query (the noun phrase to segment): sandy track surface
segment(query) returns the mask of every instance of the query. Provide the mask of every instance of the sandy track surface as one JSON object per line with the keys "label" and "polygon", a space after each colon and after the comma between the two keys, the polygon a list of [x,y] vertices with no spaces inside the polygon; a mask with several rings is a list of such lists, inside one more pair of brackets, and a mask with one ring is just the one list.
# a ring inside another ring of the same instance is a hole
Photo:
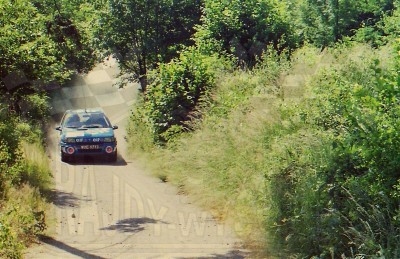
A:
{"label": "sandy track surface", "polygon": [[130,112],[129,107],[133,103],[137,89],[137,85],[131,85],[124,89],[117,89],[114,85],[116,72],[115,62],[109,61],[98,66],[90,73],[83,77],[78,76],[67,86],[52,92],[53,115],[54,121],[51,126],[53,129],[64,110],[73,108],[102,107],[110,118],[112,123],[119,126],[117,133],[119,157],[117,163],[108,163],[92,158],[87,158],[69,163],[61,163],[57,146],[59,135],[57,131],[50,129],[48,137],[49,150],[55,182],[53,212],[54,218],[49,235],[41,237],[41,244],[29,248],[24,258],[244,258],[249,254],[241,248],[241,242],[231,228],[218,222],[207,212],[193,205],[188,197],[177,194],[178,190],[174,187],[148,175],[140,169],[134,159],[130,159],[126,152],[125,129]]}

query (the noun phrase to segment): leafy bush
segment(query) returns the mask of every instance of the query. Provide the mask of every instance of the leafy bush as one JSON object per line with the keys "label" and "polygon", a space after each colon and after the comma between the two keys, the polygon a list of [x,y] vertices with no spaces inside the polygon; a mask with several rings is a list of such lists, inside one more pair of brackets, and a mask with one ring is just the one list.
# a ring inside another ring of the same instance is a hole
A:
{"label": "leafy bush", "polygon": [[37,190],[26,185],[16,188],[10,187],[7,197],[3,203],[0,215],[0,256],[7,258],[22,258],[22,251],[28,243],[35,239],[37,234],[42,233],[46,228],[44,211],[45,207],[43,200],[42,201]]}
{"label": "leafy bush", "polygon": [[261,100],[266,97],[276,98],[279,94],[280,86],[278,82],[281,75],[286,73],[290,67],[289,55],[284,50],[280,54],[272,48],[268,48],[260,58],[258,63],[252,70],[236,70],[232,72],[228,72],[219,78],[217,82],[218,88],[212,91],[212,98],[204,109],[204,112],[209,120],[213,118],[218,121],[222,118],[228,118],[231,113],[237,109],[246,109],[256,98],[260,97]]}
{"label": "leafy bush", "polygon": [[[87,8],[82,14],[78,15],[81,6],[77,2],[71,3],[64,2],[57,4],[48,3],[46,4],[42,1],[35,2],[24,0],[18,1],[2,0],[0,7],[1,16],[0,21],[2,25],[0,29],[0,51],[2,54],[2,61],[0,64],[0,77],[3,78],[16,72],[21,72],[26,80],[46,83],[54,81],[63,82],[70,78],[75,70],[82,72],[92,68],[96,59],[96,54],[93,50],[89,38],[89,30],[85,30],[81,25],[88,21],[94,15],[89,15]],[[80,23],[80,25],[75,24],[75,22]]]}
{"label": "leafy bush", "polygon": [[202,20],[202,25],[198,26],[195,36],[198,45],[217,52],[221,50],[234,56],[245,64],[249,64],[254,65],[257,57],[260,57],[266,49],[268,45],[272,45],[277,49],[279,48],[292,47],[296,45],[296,37],[294,36],[289,9],[288,3],[284,1],[252,0],[236,0],[232,1],[205,1]]}
{"label": "leafy bush", "polygon": [[201,102],[206,98],[210,90],[214,87],[217,74],[217,70],[223,68],[223,63],[215,56],[205,56],[198,50],[194,48],[190,48],[182,53],[179,59],[175,59],[167,64],[160,64],[159,68],[150,76],[152,82],[148,87],[145,98],[144,108],[149,119],[156,142],[163,142],[171,140],[174,136],[188,128],[187,122],[196,115],[196,110]]}
{"label": "leafy bush", "polygon": [[15,234],[16,233],[11,232],[10,226],[9,225],[2,222],[0,222],[0,256],[6,258],[20,258],[21,256],[21,251],[23,247],[21,243],[18,240]]}
{"label": "leafy bush", "polygon": [[22,110],[22,114],[28,119],[35,122],[44,124],[43,120],[49,116],[50,114],[50,109],[48,101],[48,95],[47,97],[45,93],[38,94],[40,93],[33,93],[35,94],[28,95],[24,97],[20,104]]}
{"label": "leafy bush", "polygon": [[[246,237],[255,247],[264,242],[264,227],[265,200],[264,187],[265,157],[270,155],[264,153],[264,134],[273,122],[277,119],[272,111],[275,109],[277,87],[274,85],[280,74],[288,68],[288,61],[285,55],[279,56],[272,50],[265,54],[264,62],[252,71],[239,71],[229,72],[225,71],[217,76],[215,82],[216,86],[209,90],[210,97],[204,100],[201,105],[201,117],[189,122],[190,127],[196,130],[175,136],[173,142],[169,142],[162,148],[155,148],[151,145],[152,139],[142,132],[151,129],[151,124],[143,109],[138,109],[132,116],[129,137],[131,147],[142,147],[151,163],[146,163],[162,181],[170,181],[179,186],[182,191],[190,193],[200,200],[203,205],[211,209],[216,217],[234,221],[235,227],[242,237]],[[277,65],[281,61],[283,66]]]}
{"label": "leafy bush", "polygon": [[[398,99],[400,95],[397,67],[381,67],[379,59],[372,58],[363,58],[359,61],[352,61],[342,69],[335,71],[329,75],[330,81],[320,82],[321,99],[317,106],[321,113],[317,118],[317,123],[327,129],[332,130],[337,137],[338,149],[343,149],[343,159],[347,156],[351,157],[350,165],[357,172],[359,177],[366,177],[368,181],[380,179],[384,181],[370,182],[366,190],[372,197],[378,197],[378,193],[382,191],[387,195],[394,196],[392,187],[396,184],[400,167],[398,158],[399,154],[396,147],[400,143],[400,139],[397,133],[400,129],[397,120],[400,111],[398,107]],[[335,88],[333,92],[331,82],[335,82]],[[393,56],[398,54],[393,52]]]}
{"label": "leafy bush", "polygon": [[133,107],[128,126],[127,130],[127,134],[129,137],[128,142],[129,140],[129,147],[130,151],[140,155],[144,152],[149,152],[155,147],[156,143],[154,142],[155,138],[154,134],[152,129],[153,127],[149,119],[146,115],[143,102],[145,100],[139,99],[137,105]]}
{"label": "leafy bush", "polygon": [[395,9],[391,15],[385,15],[382,20],[382,22],[380,25],[380,29],[383,30],[385,36],[389,38],[390,39],[394,39],[400,36],[400,23],[398,22],[400,18],[400,3],[397,3],[397,5]]}
{"label": "leafy bush", "polygon": [[299,32],[304,41],[309,42],[321,47],[332,46],[337,42],[347,37],[352,37],[356,34],[354,38],[362,42],[372,42],[374,45],[384,43],[382,40],[383,33],[380,27],[382,16],[390,15],[395,8],[395,1],[388,0],[354,1],[323,1],[307,0],[298,2],[294,13],[302,19],[296,23]]}
{"label": "leafy bush", "polygon": [[37,234],[41,233],[46,229],[45,214],[46,206],[42,195],[50,188],[51,178],[50,171],[48,167],[49,162],[42,149],[40,149],[38,144],[34,147],[26,143],[23,152],[19,151],[17,159],[11,160],[7,149],[0,145],[1,150],[0,153],[0,176],[1,184],[0,188],[1,192],[0,207],[0,257],[11,258],[21,258],[23,249],[35,239]]}
{"label": "leafy bush", "polygon": [[373,47],[384,46],[389,42],[400,36],[400,25],[399,21],[400,17],[400,3],[396,3],[392,11],[383,14],[381,19],[375,24],[371,25],[363,24],[363,26],[357,30],[355,34],[352,38],[359,42],[363,42],[370,43]]}
{"label": "leafy bush", "polygon": [[288,128],[282,131],[286,127],[279,126],[281,133],[265,132],[274,136],[270,138],[269,146],[266,151],[270,155],[267,159],[266,182],[266,198],[270,208],[266,215],[268,233],[274,233],[278,246],[282,245],[280,257],[285,253],[295,255],[299,257],[307,257],[315,255],[322,256],[324,252],[329,251],[325,256],[329,256],[331,246],[338,245],[340,240],[334,230],[336,215],[332,214],[327,202],[329,198],[329,185],[325,185],[326,177],[323,170],[329,165],[331,152],[329,142],[329,137],[315,130],[300,127],[300,129]]}
{"label": "leafy bush", "polygon": [[49,166],[49,162],[42,145],[42,132],[38,130],[41,124],[38,120],[40,116],[45,116],[45,113],[41,113],[42,108],[48,107],[46,100],[38,96],[33,100],[37,105],[30,107],[29,111],[38,111],[38,113],[30,113],[30,115],[35,115],[35,117],[27,116],[23,119],[17,116],[15,112],[6,111],[4,108],[0,116],[4,117],[0,122],[0,257],[9,258],[18,258],[22,257],[22,250],[37,237],[36,235],[43,232],[46,226],[45,217],[45,207],[43,195],[50,187],[51,181],[51,176]]}
{"label": "leafy bush", "polygon": [[[284,58],[269,52],[252,71],[236,71],[198,81],[190,65],[198,64],[187,56],[190,52],[182,53],[182,58],[160,68],[153,76],[152,88],[144,103],[132,117],[131,145],[137,144],[151,152],[150,157],[154,171],[163,181],[171,181],[180,186],[182,190],[195,195],[219,217],[232,219],[242,235],[255,242],[268,231],[269,236],[274,236],[281,257],[317,258],[360,257],[380,257],[399,258],[400,237],[400,212],[398,205],[400,186],[400,154],[397,149],[400,144],[399,103],[400,98],[399,49],[388,51],[386,47],[378,50],[346,41],[333,51],[325,50],[323,56],[314,49],[304,50],[303,56],[309,55],[308,60],[300,64],[313,69],[303,68],[308,88],[312,89],[311,98],[305,98],[298,105],[279,98],[280,75],[289,65]],[[199,84],[203,96],[192,102],[197,89],[192,82],[215,82],[215,89]],[[175,116],[181,103],[191,107],[185,117]],[[201,120],[190,120],[188,115],[193,116],[200,103],[204,104],[201,108]],[[153,149],[153,139],[166,142],[165,148]],[[182,129],[190,127],[197,130],[188,134],[181,134]],[[316,76],[308,77],[316,67],[320,69]],[[155,138],[150,137],[141,130],[151,132]]]}
{"label": "leafy bush", "polygon": [[309,104],[298,114],[305,119],[305,129],[312,133],[312,137],[304,133],[294,135],[292,140],[278,139],[278,145],[271,149],[274,153],[274,160],[271,166],[273,174],[268,174],[268,185],[273,208],[271,215],[282,242],[289,253],[304,257],[316,256],[323,257],[358,257],[362,256],[396,258],[399,254],[400,240],[398,233],[400,227],[398,203],[399,189],[400,154],[397,147],[400,143],[398,118],[399,112],[399,53],[391,51],[391,60],[385,60],[387,54],[358,46],[347,50],[341,49],[335,54],[341,59],[337,66],[327,69],[312,81],[316,99],[309,99]]}
{"label": "leafy bush", "polygon": [[[17,123],[15,119],[9,117],[2,120],[0,122],[0,143],[4,145],[4,149],[1,149],[8,152],[4,152],[8,154],[9,158],[7,161],[11,161],[15,160],[18,154],[19,137],[16,131],[15,130]],[[6,160],[2,160],[3,162]]]}

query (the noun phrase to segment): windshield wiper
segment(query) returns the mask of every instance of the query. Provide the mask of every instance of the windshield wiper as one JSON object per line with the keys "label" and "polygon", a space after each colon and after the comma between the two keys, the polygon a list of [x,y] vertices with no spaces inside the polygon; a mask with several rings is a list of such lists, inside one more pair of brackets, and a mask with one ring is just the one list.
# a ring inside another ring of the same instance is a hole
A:
{"label": "windshield wiper", "polygon": [[87,128],[85,129],[92,128],[100,128],[100,126],[96,125],[87,125],[89,126],[84,126],[80,128]]}

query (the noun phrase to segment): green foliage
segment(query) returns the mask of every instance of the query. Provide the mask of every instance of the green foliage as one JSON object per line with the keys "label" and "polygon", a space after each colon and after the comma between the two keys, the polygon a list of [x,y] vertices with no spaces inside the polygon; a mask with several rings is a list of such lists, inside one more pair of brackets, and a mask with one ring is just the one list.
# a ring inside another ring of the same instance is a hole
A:
{"label": "green foliage", "polygon": [[44,199],[42,195],[50,186],[51,178],[48,160],[43,149],[43,130],[50,109],[45,91],[49,84],[63,83],[75,72],[86,72],[92,68],[97,56],[92,49],[93,37],[90,24],[95,14],[94,4],[88,4],[86,0],[68,1],[36,0],[32,1],[20,0],[0,0],[0,108],[0,257],[15,258],[22,258],[22,249],[32,242],[37,234],[43,232],[45,227],[44,210]]}
{"label": "green foliage", "polygon": [[46,19],[44,15],[39,13],[36,7],[29,1],[22,1],[24,0],[14,1],[2,0],[0,4],[1,13],[2,13],[1,19],[0,48],[1,57],[0,68],[0,76],[3,77],[16,70],[22,70],[25,75],[30,79],[35,79],[44,78],[52,80],[65,78],[65,72],[63,68],[66,64],[56,58],[58,55],[56,45],[46,34],[45,27]]}
{"label": "green foliage", "polygon": [[10,187],[7,198],[3,201],[0,216],[0,256],[3,258],[22,258],[22,253],[27,244],[31,242],[35,239],[37,234],[41,233],[46,229],[44,211],[45,207],[44,203],[40,198],[38,191],[26,185],[19,188]]}
{"label": "green foliage", "polygon": [[35,81],[43,83],[54,81],[64,81],[70,76],[75,69],[79,71],[85,71],[93,66],[94,60],[93,54],[83,32],[78,29],[72,21],[76,9],[61,7],[66,2],[58,3],[51,1],[32,1],[20,0],[16,1],[0,0],[0,11],[2,14],[0,21],[1,26],[0,33],[0,77],[2,78],[13,72],[20,71],[31,82]]}
{"label": "green foliage", "polygon": [[20,150],[14,154],[15,158],[11,159],[11,153],[7,146],[0,144],[0,184],[0,257],[9,258],[21,258],[23,249],[35,240],[37,235],[41,233],[46,229],[45,214],[45,203],[42,194],[49,190],[51,183],[51,174],[49,168],[49,162],[40,144],[25,144],[24,149]]}
{"label": "green foliage", "polygon": [[284,127],[279,127],[281,131],[278,135],[268,131],[264,134],[272,134],[266,151],[270,154],[271,158],[267,159],[267,166],[268,170],[266,176],[267,204],[270,204],[270,210],[267,216],[267,228],[270,233],[275,233],[275,238],[279,238],[278,244],[283,244],[282,251],[302,257],[317,256],[328,257],[332,247],[340,245],[342,239],[337,235],[336,222],[338,218],[327,204],[330,186],[325,186],[326,177],[322,170],[329,164],[331,150],[328,136],[315,130],[303,128],[298,129],[289,127],[283,132]]}
{"label": "green foliage", "polygon": [[353,36],[358,28],[363,28],[359,33],[358,38],[363,37],[368,40],[374,37],[375,31],[368,31],[378,23],[381,19],[383,14],[389,13],[394,9],[393,0],[356,1],[350,0],[331,0],[327,1],[309,0],[304,0],[299,3],[301,21],[298,25],[298,29],[305,41],[312,42],[319,46],[329,46],[341,39],[347,36]]}
{"label": "green foliage", "polygon": [[[44,149],[40,147],[43,144],[39,141],[43,137],[40,130],[37,130],[37,126],[24,122],[18,122],[14,119],[10,121],[6,120],[0,123],[0,165],[1,173],[0,177],[3,188],[0,188],[1,192],[6,191],[4,187],[9,182],[16,185],[30,181],[24,181],[25,175],[33,175],[44,179],[41,181],[31,181],[32,186],[39,187],[36,183],[41,182],[45,184],[51,174],[46,170],[47,159],[43,158],[44,155],[37,156],[40,154],[45,154]],[[26,147],[30,146],[30,150],[27,151]],[[34,157],[34,159],[29,160],[30,157]],[[36,146],[33,148],[29,145]],[[39,162],[40,166],[36,166]],[[41,188],[43,191],[45,188]]]}
{"label": "green foliage", "polygon": [[391,15],[385,15],[382,20],[383,26],[382,24],[382,28],[381,28],[386,36],[392,39],[398,38],[400,35],[400,22],[399,24],[400,16],[400,3],[397,3],[396,8]]}
{"label": "green foliage", "polygon": [[287,5],[285,1],[257,0],[250,0],[242,1],[236,0],[234,1],[205,1],[204,13],[202,17],[202,25],[197,27],[195,38],[198,46],[204,46],[204,48],[218,53],[221,49],[227,53],[232,54],[241,61],[247,63],[254,64],[255,58],[260,56],[270,43],[276,48],[283,48],[287,46],[294,47],[296,43],[291,24]]}
{"label": "green foliage", "polygon": [[38,102],[25,111],[30,111],[27,117],[33,116],[30,121],[17,116],[15,112],[10,112],[3,108],[0,113],[0,224],[0,257],[9,258],[21,258],[23,249],[34,240],[36,235],[43,232],[46,226],[44,212],[45,208],[44,201],[42,194],[49,190],[51,183],[51,175],[49,167],[49,162],[42,145],[42,135],[41,124],[36,123],[35,120],[40,120],[39,116],[45,116],[41,111],[43,107],[47,107],[47,103],[38,95],[28,95],[28,98],[33,97],[32,103]]}
{"label": "green foliage", "polygon": [[395,39],[400,36],[400,27],[399,23],[400,17],[400,8],[399,10],[400,3],[396,3],[394,9],[389,12],[383,14],[381,20],[372,25],[368,24],[362,24],[362,27],[356,31],[355,35],[351,38],[359,42],[366,42],[370,43],[374,47],[378,46],[382,46]]}
{"label": "green foliage", "polygon": [[[332,73],[328,76],[332,81],[324,83],[321,82],[322,95],[320,111],[323,111],[317,121],[320,125],[334,131],[338,136],[341,147],[349,156],[358,158],[352,161],[352,166],[356,168],[359,173],[370,181],[380,179],[380,181],[372,182],[366,191],[371,196],[378,197],[377,193],[382,191],[387,195],[392,196],[389,191],[400,176],[395,173],[399,170],[398,153],[395,147],[400,140],[397,135],[398,126],[397,119],[399,113],[398,106],[399,93],[398,68],[385,68],[380,65],[379,59],[361,57],[362,61],[352,61],[346,66],[345,71],[341,70]],[[331,86],[333,80],[335,84],[335,91],[328,90]],[[330,91],[329,95],[324,91]],[[398,54],[392,52],[393,56]]]}
{"label": "green foliage", "polygon": [[[211,208],[215,216],[234,221],[237,232],[248,240],[254,245],[264,243],[264,219],[262,215],[266,212],[264,186],[265,159],[269,154],[264,153],[264,134],[270,123],[276,119],[272,112],[263,112],[272,108],[278,100],[275,96],[276,88],[274,82],[282,71],[286,70],[288,63],[285,55],[280,56],[271,50],[264,58],[265,63],[260,64],[254,71],[236,71],[232,72],[224,71],[216,77],[215,85],[210,91],[211,98],[205,98],[206,102],[201,104],[200,108],[201,116],[194,119],[188,124],[195,130],[177,135],[162,148],[155,147],[150,144],[153,140],[149,135],[150,122],[143,109],[139,109],[142,113],[134,112],[131,127],[133,131],[128,134],[131,148],[143,147],[138,153],[145,156],[152,163],[146,163],[162,181],[170,181],[177,185],[184,191],[196,196],[206,207]],[[187,62],[181,64],[177,61],[170,67],[175,69],[166,75],[163,85],[174,86],[168,80],[172,82],[181,82],[182,78],[181,73],[173,80],[171,75],[175,75],[175,71],[184,64],[190,64],[192,59],[187,58]],[[213,67],[223,61],[214,61],[208,64]],[[282,62],[282,66],[278,70],[279,65],[274,63]],[[189,52],[182,55],[193,55]]]}
{"label": "green foliage", "polygon": [[[400,55],[395,51],[390,52],[390,61],[385,52],[354,46],[347,49],[338,49],[335,54],[339,60],[338,65],[325,70],[311,81],[316,98],[308,100],[309,105],[303,107],[299,113],[306,123],[302,127],[313,135],[305,134],[285,135],[277,141],[278,145],[270,149],[274,154],[271,169],[272,174],[268,174],[268,187],[274,209],[271,215],[282,242],[290,253],[294,253],[301,257],[335,257],[339,256],[352,257],[361,256],[395,258],[399,255],[400,240],[397,233],[400,229],[398,203],[399,153],[396,147],[398,143],[398,117],[399,81],[398,72]],[[281,143],[291,143],[286,146]],[[285,140],[289,136],[291,140]]]}
{"label": "green foliage", "polygon": [[196,112],[200,104],[207,96],[210,90],[214,87],[218,69],[223,68],[223,63],[215,56],[205,56],[194,48],[190,48],[180,54],[180,59],[175,59],[166,64],[160,64],[159,68],[151,76],[151,83],[148,88],[145,99],[144,108],[147,114],[146,115],[151,123],[153,132],[156,142],[162,142],[169,141],[177,134],[189,128],[188,123],[192,118],[197,116]]}
{"label": "green foliage", "polygon": [[17,123],[15,119],[9,117],[7,119],[3,117],[2,119],[3,119],[0,123],[0,140],[5,149],[3,149],[9,158],[7,159],[3,159],[3,161],[14,161],[18,155],[19,136],[18,136],[16,131],[15,130]]}
{"label": "green foliage", "polygon": [[21,251],[23,247],[21,243],[17,240],[15,233],[11,232],[10,227],[9,225],[4,225],[4,223],[0,222],[0,256],[1,256],[5,258],[21,258]]}
{"label": "green foliage", "polygon": [[290,62],[286,52],[284,51],[279,54],[271,46],[260,58],[259,62],[252,70],[246,71],[237,70],[219,79],[218,88],[212,94],[212,99],[207,107],[205,108],[208,119],[214,119],[219,120],[222,118],[227,118],[233,110],[239,109],[244,107],[256,99],[257,96],[262,98],[268,96],[275,99],[279,91],[279,87],[278,82],[281,75],[289,70]]}
{"label": "green foliage", "polygon": [[22,115],[27,119],[38,124],[42,123],[43,125],[45,121],[42,121],[50,115],[50,109],[47,95],[43,93],[35,93],[23,97],[21,102],[20,103],[21,108],[22,112]]}
{"label": "green foliage", "polygon": [[44,194],[51,188],[52,180],[52,175],[49,167],[49,163],[48,158],[46,154],[45,149],[41,143],[38,143],[38,136],[35,136],[36,140],[32,141],[33,137],[30,138],[31,142],[27,142],[23,139],[21,146],[21,150],[23,158],[23,162],[21,162],[20,179],[19,185],[25,184],[29,184],[30,187],[36,188],[40,193]]}
{"label": "green foliage", "polygon": [[69,1],[36,0],[34,4],[40,13],[46,15],[46,31],[50,38],[55,44],[58,51],[58,58],[64,60],[66,65],[66,69],[82,73],[90,71],[96,61],[96,56],[93,47],[93,36],[87,23],[90,23],[95,17],[95,7],[87,4],[85,0]]}
{"label": "green foliage", "polygon": [[[287,59],[271,52],[257,68],[251,71],[236,71],[218,79],[206,106],[202,108],[202,118],[191,123],[195,130],[189,134],[181,134],[163,148],[159,149],[147,145],[154,172],[161,180],[173,182],[211,208],[217,216],[233,220],[237,231],[252,244],[263,241],[273,256],[307,258],[311,257],[330,258],[342,257],[353,258],[362,256],[396,258],[399,254],[400,241],[398,235],[400,230],[398,202],[399,194],[399,153],[396,148],[399,144],[398,127],[399,52],[386,49],[375,50],[367,46],[348,43],[337,46],[335,51],[326,51],[322,54],[308,47],[293,56],[294,62],[320,68],[316,70],[311,68],[298,69],[298,64],[291,66],[305,77],[316,71],[316,75],[308,80],[314,98],[305,98],[297,105],[292,101],[282,101],[277,90],[281,80],[279,76],[288,69]],[[152,128],[146,119],[146,129]]]}
{"label": "green foliage", "polygon": [[141,102],[133,108],[130,118],[128,126],[127,132],[129,143],[129,147],[130,151],[136,154],[141,154],[145,152],[151,153],[152,149],[155,147],[153,130],[152,129],[153,127],[147,115],[146,117],[146,111],[143,106],[143,102]]}
{"label": "green foliage", "polygon": [[107,8],[104,9],[100,15],[99,20],[100,25],[97,30],[97,34],[100,39],[100,46],[116,57],[120,65],[122,72],[129,73],[128,80],[140,80],[143,92],[147,86],[147,70],[156,67],[159,62],[167,62],[177,55],[177,51],[183,48],[183,45],[190,45],[190,38],[193,31],[193,26],[199,21],[200,11],[200,1],[178,1],[154,0],[150,1],[132,0],[119,1],[109,0]]}

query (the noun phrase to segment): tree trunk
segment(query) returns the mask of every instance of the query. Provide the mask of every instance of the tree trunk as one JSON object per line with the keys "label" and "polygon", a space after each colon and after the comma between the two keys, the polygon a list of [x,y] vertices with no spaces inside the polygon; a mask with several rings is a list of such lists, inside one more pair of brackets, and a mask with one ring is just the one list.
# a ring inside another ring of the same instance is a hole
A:
{"label": "tree trunk", "polygon": [[139,81],[141,89],[142,92],[145,93],[147,88],[147,75],[144,74],[139,76]]}
{"label": "tree trunk", "polygon": [[141,90],[144,94],[146,91],[148,82],[147,81],[147,75],[146,58],[146,54],[144,51],[139,59],[138,58],[139,73],[138,78],[139,76],[139,81],[141,88]]}

